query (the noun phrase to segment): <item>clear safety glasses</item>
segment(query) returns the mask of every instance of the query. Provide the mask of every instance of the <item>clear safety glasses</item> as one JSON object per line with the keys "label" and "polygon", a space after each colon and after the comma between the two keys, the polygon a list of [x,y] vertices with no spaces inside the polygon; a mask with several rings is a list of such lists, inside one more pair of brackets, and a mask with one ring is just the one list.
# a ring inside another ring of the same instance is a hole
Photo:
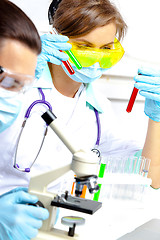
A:
{"label": "clear safety glasses", "polygon": [[[114,42],[112,44],[108,44],[106,48],[104,49],[94,48],[86,46],[77,42],[70,42],[72,46],[71,50],[72,50],[73,53],[82,66],[83,67],[89,67],[96,63],[97,62],[99,62],[101,68],[110,68],[118,62],[122,58],[124,54],[124,50],[120,42],[115,38]],[[73,64],[72,59],[70,59],[70,60]]]}
{"label": "clear safety glasses", "polygon": [[25,91],[30,87],[34,80],[35,79],[34,76],[30,75],[20,74],[22,73],[16,73],[9,70],[0,66],[0,87],[4,88],[4,89],[17,92],[24,91]]}

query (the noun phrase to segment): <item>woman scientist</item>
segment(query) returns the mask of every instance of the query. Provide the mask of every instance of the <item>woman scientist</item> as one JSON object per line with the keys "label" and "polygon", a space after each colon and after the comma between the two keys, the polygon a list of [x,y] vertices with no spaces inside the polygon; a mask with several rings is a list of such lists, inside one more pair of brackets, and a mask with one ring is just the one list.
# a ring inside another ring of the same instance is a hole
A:
{"label": "woman scientist", "polygon": [[[124,141],[122,136],[118,136],[111,110],[110,105],[107,100],[95,95],[95,90],[92,89],[92,82],[100,77],[104,71],[111,67],[119,61],[123,55],[123,49],[117,40],[121,40],[125,33],[126,25],[117,9],[107,0],[91,1],[83,1],[64,0],[60,1],[52,1],[49,13],[50,22],[59,34],[65,35],[69,37],[69,41],[72,46],[72,51],[80,62],[83,68],[78,71],[74,64],[71,65],[75,71],[75,75],[70,75],[64,66],[56,66],[57,62],[49,57],[53,54],[52,49],[55,48],[52,42],[55,36],[45,35],[42,38],[43,52],[47,44],[50,48],[49,54],[46,54],[45,58],[52,63],[48,63],[51,79],[53,84],[52,88],[62,97],[58,99],[57,106],[61,105],[58,113],[61,118],[64,112],[68,112],[67,105],[67,99],[73,104],[70,117],[65,119],[67,125],[71,127],[75,127],[73,131],[78,133],[85,145],[94,148],[94,142],[99,143],[99,148],[101,152],[102,156],[114,155],[133,155],[140,147],[131,141]],[[151,160],[149,175],[152,180],[152,188],[160,188],[160,109],[160,70],[142,68],[138,70],[138,74],[135,78],[135,87],[140,90],[139,93],[145,97],[145,113],[149,118],[148,130],[145,143],[143,148],[142,155]],[[93,110],[94,108],[100,113],[101,131],[101,138],[99,142],[95,140],[95,135],[96,129]],[[41,74],[45,63],[41,64],[45,57],[40,56],[37,68],[37,79]],[[84,94],[85,95],[83,104],[76,115],[76,109],[82,100]],[[48,77],[45,71],[43,78],[47,81]],[[78,131],[78,123],[80,127]]]}
{"label": "woman scientist", "polygon": [[[5,0],[1,0],[0,3],[0,132],[5,131],[16,119],[20,111],[23,96],[20,92],[25,90],[33,80],[34,78],[37,56],[41,51],[41,42],[37,30],[29,18],[17,7],[12,3]],[[26,203],[33,203],[37,202],[38,198],[27,193],[27,189],[23,188],[17,188],[0,196],[0,239],[3,240],[13,239],[14,240],[21,239],[25,240],[30,239],[36,236],[38,230],[42,224],[42,220],[48,218],[48,210],[41,208],[37,208],[33,206],[26,205]],[[0,167],[2,164],[3,158],[0,157]],[[2,186],[1,177],[0,179],[0,189]],[[3,173],[3,168],[1,168],[0,172]],[[5,146],[1,151],[5,151]],[[10,174],[8,174],[8,178],[10,178]],[[3,141],[2,137],[0,141]],[[4,162],[5,167],[7,167]]]}

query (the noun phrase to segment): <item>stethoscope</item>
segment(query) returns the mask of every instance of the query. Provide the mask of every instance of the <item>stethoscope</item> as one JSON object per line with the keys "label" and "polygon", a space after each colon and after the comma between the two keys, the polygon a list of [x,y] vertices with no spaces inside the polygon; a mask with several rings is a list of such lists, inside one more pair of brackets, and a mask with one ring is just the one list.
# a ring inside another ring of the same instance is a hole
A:
{"label": "stethoscope", "polygon": [[[34,160],[30,166],[31,167],[25,168],[20,168],[20,167],[17,163],[17,158],[18,148],[21,137],[23,131],[27,121],[34,106],[38,104],[42,104],[47,106],[46,107],[52,111],[52,107],[50,103],[45,100],[45,96],[41,88],[38,88],[39,92],[41,96],[41,99],[39,100],[34,101],[28,108],[25,114],[23,124],[22,122],[21,130],[17,139],[17,143],[16,145],[14,159],[14,163],[13,167],[19,171],[29,173],[31,169],[31,168],[35,162],[37,158],[38,157],[43,145],[46,135],[47,135],[48,125],[46,125],[44,132],[42,141],[40,147],[36,156]],[[96,115],[97,131],[97,138],[95,146],[98,146],[95,148],[91,150],[96,153],[100,159],[100,152],[98,149],[99,144],[100,144],[101,131],[101,127],[99,113],[94,107],[95,117]]]}

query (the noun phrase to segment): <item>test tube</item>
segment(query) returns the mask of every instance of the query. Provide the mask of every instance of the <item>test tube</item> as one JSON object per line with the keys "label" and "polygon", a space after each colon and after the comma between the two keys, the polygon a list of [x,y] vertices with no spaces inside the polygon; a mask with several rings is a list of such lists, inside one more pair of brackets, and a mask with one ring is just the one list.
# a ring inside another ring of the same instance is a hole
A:
{"label": "test tube", "polygon": [[[128,104],[127,108],[126,109],[126,110],[128,113],[132,111],[133,106],[138,93],[139,89],[138,89],[134,87],[129,101]],[[138,75],[141,75],[139,72]]]}
{"label": "test tube", "polygon": [[132,93],[127,107],[126,110],[128,113],[132,111],[133,106],[137,95],[139,90],[138,89],[134,87]]}
{"label": "test tube", "polygon": [[143,174],[141,174],[145,177],[147,177],[150,165],[151,160],[147,158],[145,158],[145,165],[143,169]]}
{"label": "test tube", "polygon": [[81,65],[74,55],[71,50],[67,50],[65,51],[70,58],[73,62],[77,68],[78,69],[80,70],[82,67]]}

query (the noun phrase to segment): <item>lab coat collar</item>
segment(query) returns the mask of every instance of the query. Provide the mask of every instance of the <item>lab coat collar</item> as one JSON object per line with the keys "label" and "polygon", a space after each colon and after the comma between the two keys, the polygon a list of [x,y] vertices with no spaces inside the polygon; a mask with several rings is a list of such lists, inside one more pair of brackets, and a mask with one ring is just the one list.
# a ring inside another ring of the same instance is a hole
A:
{"label": "lab coat collar", "polygon": [[[102,113],[103,111],[101,107],[102,103],[101,105],[100,102],[96,99],[100,99],[97,94],[94,90],[92,84],[90,83],[91,84],[86,84],[86,104],[90,106],[89,107],[95,108],[98,112]],[[36,80],[33,87],[35,88],[50,89],[54,86],[53,85],[51,76],[48,65],[46,66],[40,79]]]}
{"label": "lab coat collar", "polygon": [[97,101],[101,98],[99,96],[98,98],[98,93],[95,92],[93,87],[92,84],[93,83],[89,83],[88,85],[87,83],[86,94],[86,101],[90,106],[95,108],[99,113],[103,113],[103,111],[101,107],[103,105],[99,102],[101,101]]}

